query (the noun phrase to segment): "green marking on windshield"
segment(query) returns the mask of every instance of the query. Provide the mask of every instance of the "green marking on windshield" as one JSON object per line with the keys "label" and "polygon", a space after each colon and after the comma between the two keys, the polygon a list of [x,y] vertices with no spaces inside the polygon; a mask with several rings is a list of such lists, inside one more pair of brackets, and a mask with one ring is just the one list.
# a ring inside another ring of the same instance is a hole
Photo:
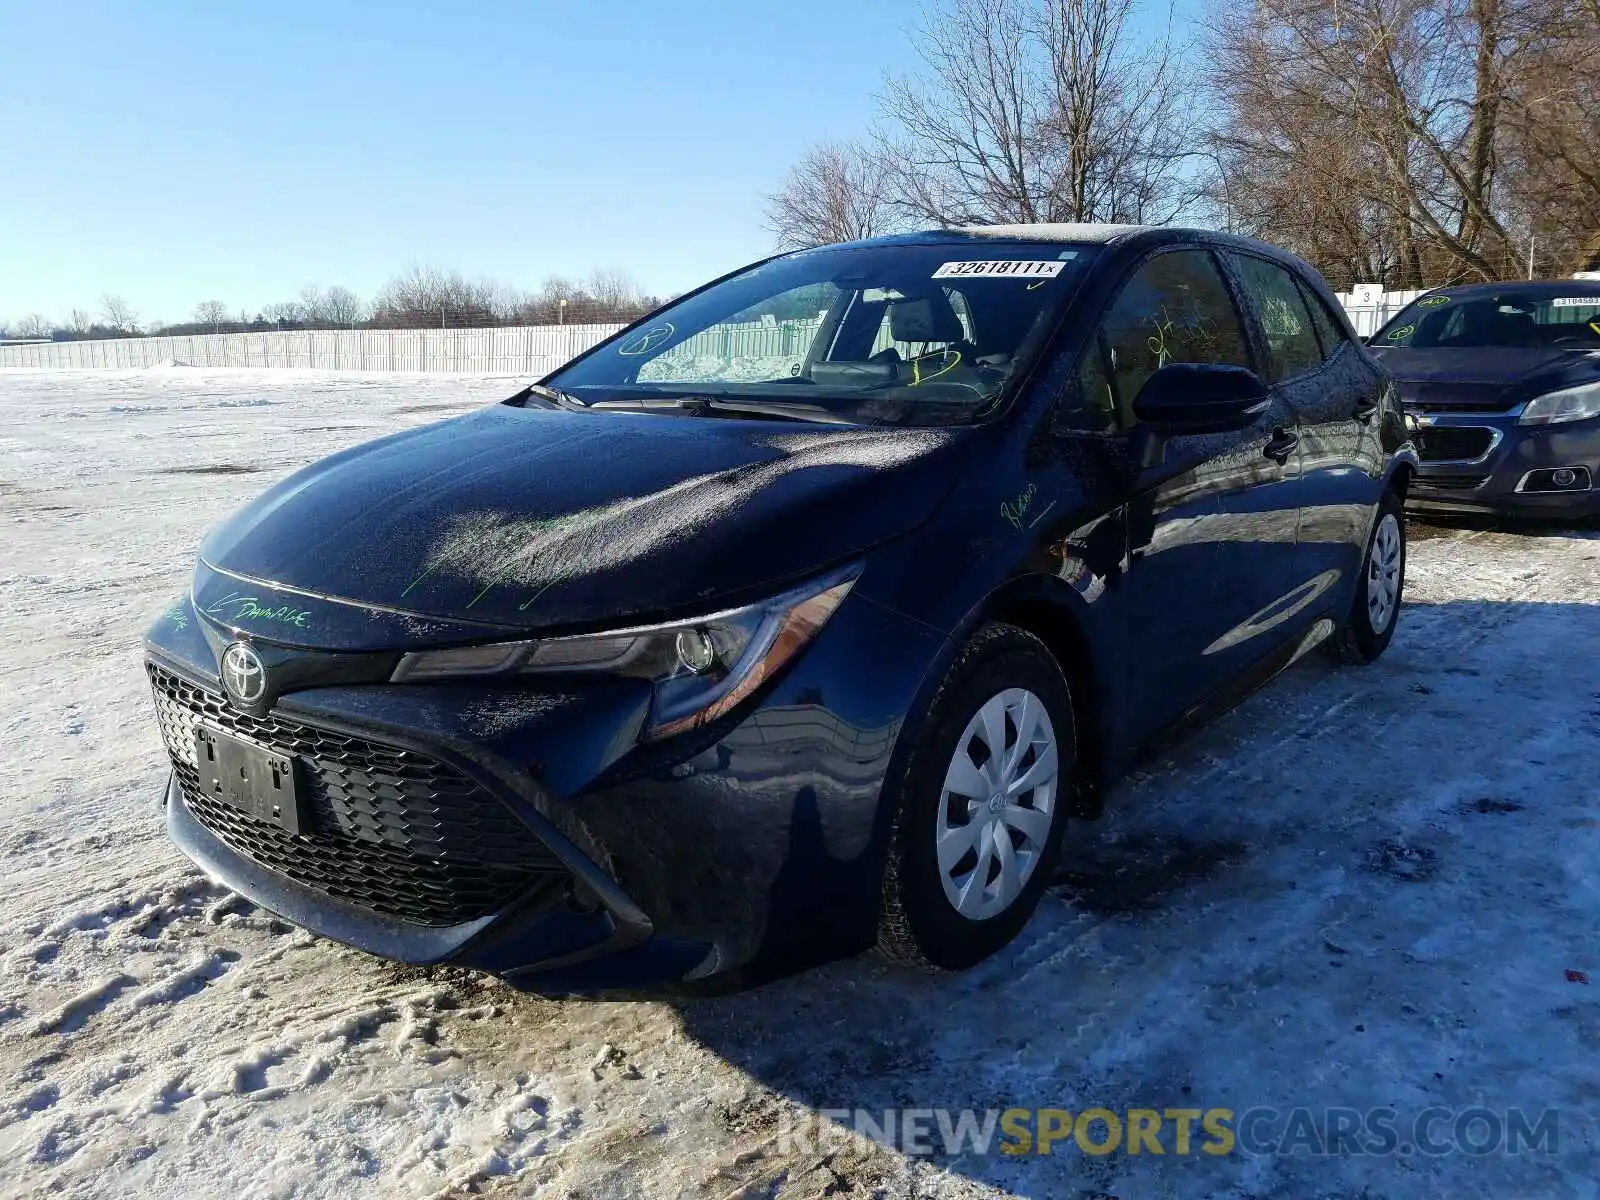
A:
{"label": "green marking on windshield", "polygon": [[518,606],[518,611],[525,611],[529,608],[547,591],[561,578],[557,576],[548,581],[536,592],[527,600]]}
{"label": "green marking on windshield", "polygon": [[436,564],[427,567],[402,591],[401,596],[403,598],[407,595],[433,571]]}
{"label": "green marking on windshield", "polygon": [[1410,336],[1416,331],[1416,327],[1413,323],[1402,327],[1389,332],[1386,336],[1386,340],[1399,340]]}
{"label": "green marking on windshield", "polygon": [[1451,298],[1447,295],[1440,295],[1422,299],[1416,302],[1418,307],[1434,307],[1443,305],[1449,303]]}

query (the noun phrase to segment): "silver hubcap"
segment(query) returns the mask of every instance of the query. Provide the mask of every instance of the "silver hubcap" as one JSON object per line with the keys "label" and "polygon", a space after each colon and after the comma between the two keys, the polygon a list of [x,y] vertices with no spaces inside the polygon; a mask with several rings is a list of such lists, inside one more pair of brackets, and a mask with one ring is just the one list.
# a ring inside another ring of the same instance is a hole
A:
{"label": "silver hubcap", "polygon": [[1393,513],[1385,513],[1375,533],[1369,557],[1367,584],[1367,604],[1370,624],[1374,632],[1382,634],[1393,618],[1397,604],[1403,569],[1402,553],[1403,543],[1399,522]]}
{"label": "silver hubcap", "polygon": [[1036,868],[1055,818],[1059,761],[1054,730],[1044,703],[1029,690],[1012,688],[991,697],[969,721],[946,773],[936,827],[937,859],[944,893],[961,916],[980,921],[997,915],[1013,904]]}

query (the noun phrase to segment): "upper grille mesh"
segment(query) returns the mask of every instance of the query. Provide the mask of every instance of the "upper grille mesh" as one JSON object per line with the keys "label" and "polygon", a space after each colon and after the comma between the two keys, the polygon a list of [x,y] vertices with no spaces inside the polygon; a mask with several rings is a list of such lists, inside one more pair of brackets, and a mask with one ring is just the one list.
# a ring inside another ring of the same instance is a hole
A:
{"label": "upper grille mesh", "polygon": [[1488,427],[1470,426],[1432,426],[1421,430],[1417,439],[1420,458],[1426,461],[1469,461],[1483,457],[1493,443],[1494,431]]}

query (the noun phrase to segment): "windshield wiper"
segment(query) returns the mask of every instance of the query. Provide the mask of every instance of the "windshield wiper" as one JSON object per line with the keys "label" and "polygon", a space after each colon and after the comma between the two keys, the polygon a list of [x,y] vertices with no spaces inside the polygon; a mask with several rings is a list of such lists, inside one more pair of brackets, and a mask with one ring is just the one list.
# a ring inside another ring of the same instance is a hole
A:
{"label": "windshield wiper", "polygon": [[853,425],[860,423],[822,406],[782,400],[767,401],[748,399],[731,400],[720,396],[693,395],[689,396],[667,396],[595,402],[588,408],[645,411],[663,409],[701,416],[720,414],[731,416],[752,416],[773,419],[794,419],[826,424]]}

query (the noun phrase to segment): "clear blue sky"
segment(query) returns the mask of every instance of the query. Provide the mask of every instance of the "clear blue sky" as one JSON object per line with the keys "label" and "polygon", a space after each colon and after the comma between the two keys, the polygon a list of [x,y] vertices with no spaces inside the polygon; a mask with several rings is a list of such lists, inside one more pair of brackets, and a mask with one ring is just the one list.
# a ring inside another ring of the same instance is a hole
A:
{"label": "clear blue sky", "polygon": [[345,0],[259,5],[183,2],[42,4],[0,0],[0,318],[39,312],[61,321],[73,306],[97,311],[102,292],[123,294],[142,319],[186,320],[197,301],[220,298],[236,310],[294,298],[305,283],[346,285],[367,299],[388,276],[416,261],[532,287],[548,275],[582,276],[595,267],[624,267],[650,291],[675,292],[769,251],[762,202],[806,144],[863,131],[886,70],[907,71],[917,62],[907,30],[919,12],[912,0],[588,0],[475,3]]}

